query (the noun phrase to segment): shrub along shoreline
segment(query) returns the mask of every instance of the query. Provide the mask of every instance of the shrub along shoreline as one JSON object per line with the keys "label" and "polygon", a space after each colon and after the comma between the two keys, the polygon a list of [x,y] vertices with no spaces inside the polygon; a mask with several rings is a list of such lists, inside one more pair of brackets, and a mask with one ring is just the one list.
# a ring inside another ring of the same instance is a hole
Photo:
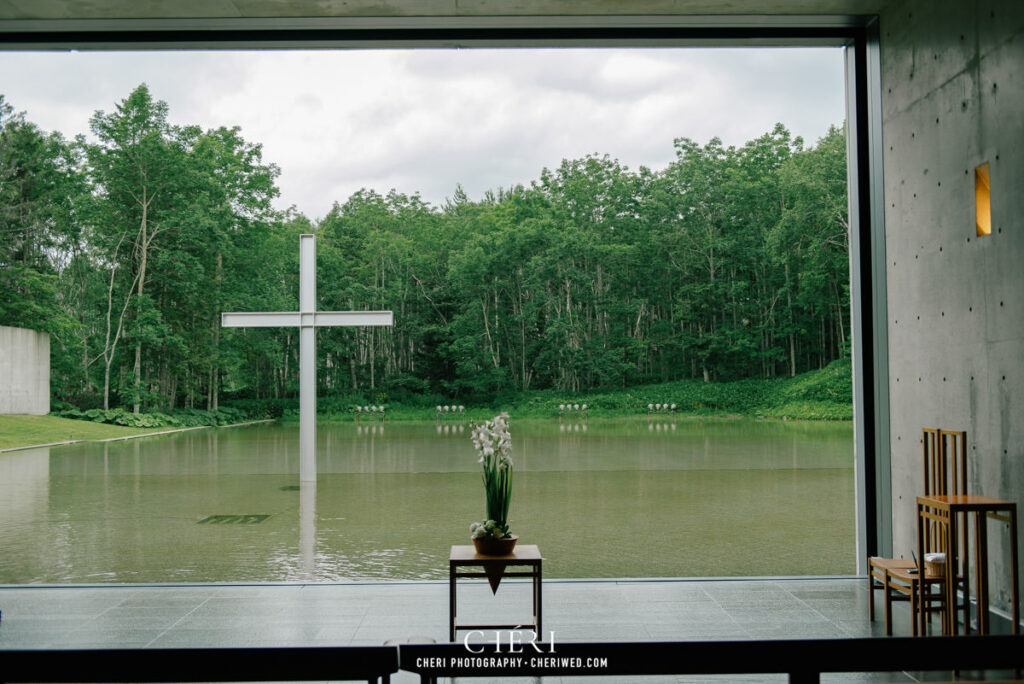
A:
{"label": "shrub along shoreline", "polygon": [[180,428],[229,425],[252,420],[244,410],[230,407],[224,407],[213,410],[191,409],[175,409],[164,412],[134,413],[119,407],[111,409],[91,409],[83,411],[73,407],[64,407],[50,413],[58,417],[138,428],[148,428],[169,427]]}
{"label": "shrub along shoreline", "polygon": [[[589,418],[622,418],[648,415],[648,404],[677,404],[676,417],[741,417],[810,420],[852,420],[852,380],[850,359],[840,359],[821,369],[790,378],[756,379],[706,383],[699,380],[686,380],[611,390],[598,389],[574,393],[551,390],[509,392],[478,402],[432,394],[399,393],[393,397],[381,392],[318,397],[318,418],[329,421],[352,421],[356,419],[356,406],[386,406],[388,420],[434,420],[438,405],[466,404],[465,419],[478,421],[492,417],[498,411],[507,411],[515,418],[549,418],[558,416],[562,404],[587,404]],[[66,405],[51,414],[58,417],[133,428],[183,428],[205,426],[223,426],[264,419],[298,420],[298,398],[228,400],[217,410],[182,409],[136,414],[122,408],[81,410]]]}
{"label": "shrub along shoreline", "polygon": [[[381,392],[317,398],[319,420],[347,421],[356,419],[356,406],[386,406],[387,420],[434,420],[438,405],[466,405],[465,419],[477,421],[491,418],[497,411],[508,411],[514,418],[549,418],[558,416],[561,404],[587,404],[589,418],[621,418],[648,414],[648,404],[677,404],[676,416],[709,417],[734,416],[805,420],[852,420],[852,375],[850,359],[840,359],[823,368],[790,378],[756,379],[706,383],[699,380],[687,380],[610,390],[598,389],[575,393],[552,390],[509,392],[480,401],[429,394],[396,393],[390,396]],[[256,417],[298,420],[298,398],[284,399],[234,400],[228,404]]]}
{"label": "shrub along shoreline", "polygon": [[[465,420],[484,421],[503,409],[515,418],[552,418],[559,415],[559,404],[587,404],[590,419],[646,417],[648,404],[677,404],[676,419],[736,417],[805,420],[852,420],[852,380],[850,359],[839,359],[823,369],[788,378],[743,380],[715,383],[688,380],[618,389],[571,393],[548,390],[507,393],[481,401],[408,393],[390,397],[382,393],[322,397],[318,399],[318,418],[322,421],[354,421],[357,406],[386,405],[388,421],[435,420],[437,405],[466,404]],[[0,450],[52,443],[147,435],[154,432],[208,426],[221,427],[268,419],[298,421],[298,398],[283,399],[231,400],[217,410],[184,409],[136,414],[122,408],[81,410],[62,404],[48,416],[0,416]]]}

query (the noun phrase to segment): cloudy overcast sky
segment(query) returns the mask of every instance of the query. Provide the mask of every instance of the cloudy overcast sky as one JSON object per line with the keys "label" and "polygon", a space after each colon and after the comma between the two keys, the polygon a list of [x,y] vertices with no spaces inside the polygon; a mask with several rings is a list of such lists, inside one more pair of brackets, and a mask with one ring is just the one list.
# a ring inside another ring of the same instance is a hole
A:
{"label": "cloudy overcast sky", "polygon": [[59,130],[67,136],[88,132],[88,119],[97,110],[109,111],[141,83],[147,83],[155,97],[168,102],[171,122],[205,127],[240,126],[246,141],[263,144],[264,159],[281,167],[279,207],[293,206],[316,219],[361,187],[419,194],[434,205],[442,204],[460,182],[472,200],[488,190],[537,180],[542,169],[591,153],[608,154],[634,169],[642,165],[661,169],[674,158],[673,139],[686,136],[703,144],[716,135],[729,145],[740,145],[782,123],[811,144],[844,118],[843,57],[840,49],[696,49],[608,49],[228,52],[0,53],[0,91],[14,108],[45,130]]}

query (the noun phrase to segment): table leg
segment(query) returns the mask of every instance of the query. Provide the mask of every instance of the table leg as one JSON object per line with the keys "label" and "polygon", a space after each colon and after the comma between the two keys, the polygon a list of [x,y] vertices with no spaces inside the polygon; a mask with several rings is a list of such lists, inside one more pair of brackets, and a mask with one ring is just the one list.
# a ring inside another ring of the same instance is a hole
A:
{"label": "table leg", "polygon": [[[963,609],[964,635],[970,635],[970,578],[968,533],[970,512],[956,513],[950,512],[951,518],[957,521],[957,525],[953,530],[954,534],[950,536],[951,543],[962,543],[957,549],[956,561],[953,565],[954,574],[953,591],[952,595],[956,598],[957,584],[962,576],[963,588]],[[958,609],[954,603],[953,617],[954,623],[958,626]]]}
{"label": "table leg", "polygon": [[[945,585],[947,600],[946,612],[949,620],[949,634],[956,636],[958,632],[957,573],[959,562],[957,555],[957,543],[958,535],[956,515],[950,512],[946,522],[946,552]],[[966,589],[966,579],[967,573],[965,573],[965,601],[969,600]]]}
{"label": "table leg", "polygon": [[539,641],[541,637],[540,630],[538,623],[538,604],[539,604],[537,592],[538,592],[538,583],[537,572],[538,570],[536,566],[532,566],[532,577],[531,581],[532,599],[532,625],[536,633],[536,637]]}
{"label": "table leg", "polygon": [[542,566],[538,563],[536,571],[536,615],[538,635],[538,639],[543,640],[542,623]]}
{"label": "table leg", "polygon": [[1009,509],[1010,523],[1011,578],[1012,612],[1012,633],[1016,635],[1020,633],[1019,597],[1018,594],[1018,549],[1017,526],[1016,505]]}
{"label": "table leg", "polygon": [[456,567],[450,563],[450,579],[449,616],[449,628],[450,636],[449,641],[454,643],[455,639],[456,613]]}
{"label": "table leg", "polygon": [[922,517],[923,507],[919,502],[917,505],[917,542],[918,576],[917,588],[919,593],[917,605],[920,609],[918,614],[912,614],[912,620],[918,620],[919,624],[918,634],[922,636],[926,636],[925,609],[925,584],[923,580],[924,567],[923,562],[925,543],[926,525]]}
{"label": "table leg", "polygon": [[[988,546],[987,537],[987,514],[980,512],[975,512],[975,565],[977,596],[977,632],[983,635],[989,633],[990,615],[989,606],[987,560],[988,556],[987,550]],[[969,627],[965,627],[965,632],[969,632]],[[969,614],[965,617],[969,619]]]}
{"label": "table leg", "polygon": [[[970,556],[969,551],[969,516],[972,514],[968,512],[961,512],[959,517],[960,523],[958,530],[962,533],[958,535],[960,544],[959,549],[959,558],[962,565],[962,572],[964,592],[964,618],[965,634],[970,634],[970,611],[971,611],[969,598],[970,592],[970,582],[969,577],[970,570],[968,560]],[[960,577],[958,574],[957,580],[958,582]]]}

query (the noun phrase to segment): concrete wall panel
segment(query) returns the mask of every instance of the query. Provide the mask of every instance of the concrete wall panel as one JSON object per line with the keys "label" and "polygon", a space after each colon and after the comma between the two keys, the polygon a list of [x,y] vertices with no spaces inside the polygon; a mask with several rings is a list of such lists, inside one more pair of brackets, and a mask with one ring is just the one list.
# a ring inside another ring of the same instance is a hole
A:
{"label": "concrete wall panel", "polygon": [[[1024,225],[1024,165],[1018,157],[1024,148],[1024,3],[1013,0],[895,0],[884,9],[880,19],[881,44],[889,341],[893,540],[895,555],[908,558],[916,543],[915,499],[922,489],[921,428],[967,429],[969,492],[1024,503]],[[993,599],[998,607],[1008,608],[1008,541],[1001,524],[990,523]],[[975,228],[974,168],[985,161],[991,165],[993,235],[978,237]]]}
{"label": "concrete wall panel", "polygon": [[50,411],[50,347],[48,333],[0,325],[0,414],[24,414],[43,415]]}
{"label": "concrete wall panel", "polygon": [[921,99],[934,92],[936,85],[941,84],[964,72],[976,51],[975,31],[974,26],[976,11],[972,2],[952,2],[943,0],[941,11],[936,4],[917,0],[890,3],[882,13],[881,40],[885,51],[883,68],[888,72],[888,78],[883,80],[883,116],[888,117],[899,111],[906,111]]}
{"label": "concrete wall panel", "polygon": [[1024,3],[1013,0],[982,0],[978,3],[977,38],[979,45],[979,52],[982,57],[988,57],[991,52],[1002,49],[1007,42],[1015,42],[1020,49],[1020,32],[1024,24]]}

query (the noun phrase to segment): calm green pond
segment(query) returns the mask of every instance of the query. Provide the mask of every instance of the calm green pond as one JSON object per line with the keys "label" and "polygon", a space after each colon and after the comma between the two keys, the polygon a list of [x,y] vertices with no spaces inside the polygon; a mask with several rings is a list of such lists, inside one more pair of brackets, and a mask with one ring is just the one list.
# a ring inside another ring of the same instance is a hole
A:
{"label": "calm green pond", "polygon": [[[298,485],[298,425],[282,424],[187,432],[145,439],[1,453],[0,462],[0,584],[128,582],[319,581],[446,578],[449,546],[469,543],[469,523],[483,517],[483,491],[468,424],[447,423],[321,424],[318,429],[319,477],[316,487]],[[852,425],[848,424],[737,420],[512,421],[515,473],[511,526],[522,542],[538,544],[544,556],[546,577],[649,577],[850,574],[855,573],[855,529]]]}

